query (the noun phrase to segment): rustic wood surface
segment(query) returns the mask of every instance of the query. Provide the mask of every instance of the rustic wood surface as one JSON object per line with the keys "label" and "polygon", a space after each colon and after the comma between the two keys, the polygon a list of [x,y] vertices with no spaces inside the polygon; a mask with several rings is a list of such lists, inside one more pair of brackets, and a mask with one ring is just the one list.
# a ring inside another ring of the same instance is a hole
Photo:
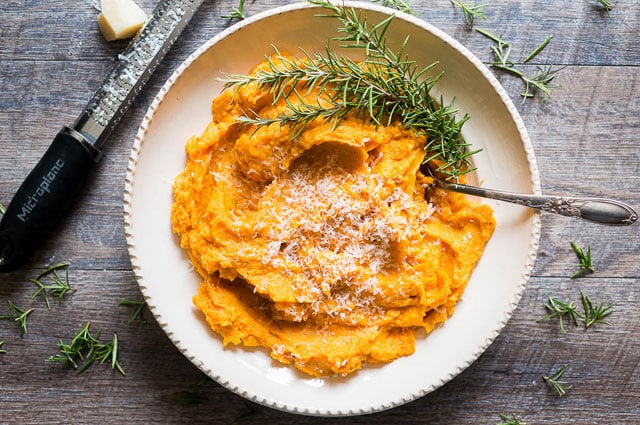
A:
{"label": "rustic wood surface", "polygon": [[[640,227],[609,228],[550,215],[543,216],[540,249],[531,280],[516,311],[501,335],[475,363],[445,386],[416,401],[388,411],[362,417],[326,419],[293,415],[250,403],[206,378],[176,349],[147,311],[144,321],[127,322],[130,310],[117,304],[119,299],[141,299],[128,257],[123,229],[122,205],[125,170],[133,138],[150,101],[171,72],[200,44],[233,23],[222,16],[238,4],[235,0],[207,1],[159,68],[105,147],[103,160],[90,175],[70,213],[24,268],[0,276],[0,315],[7,313],[7,300],[36,309],[28,320],[28,332],[22,339],[15,324],[0,320],[0,338],[7,353],[0,354],[0,423],[122,423],[305,424],[309,423],[354,424],[496,424],[500,413],[514,414],[529,424],[640,424]],[[541,65],[561,66],[550,101],[532,100],[523,105],[520,100],[521,82],[508,75],[496,72],[525,120],[535,150],[544,192],[610,195],[640,208],[640,5],[637,0],[616,0],[609,17],[596,1],[512,0],[495,2],[485,9],[487,20],[476,20],[476,26],[493,30],[512,42],[514,57],[521,57],[551,33],[555,36],[545,51],[527,66],[532,70]],[[127,43],[106,43],[97,28],[94,0],[8,0],[0,3],[0,203],[6,205],[61,126],[72,123]],[[127,372],[126,378],[106,367],[93,367],[83,374],[47,363],[60,338],[69,339],[88,319],[106,334],[117,330],[121,344],[120,359]],[[560,332],[555,323],[534,323],[544,312],[543,303],[550,295],[579,302],[579,289],[584,289],[594,300],[616,303],[611,325]],[[412,3],[416,14],[454,36],[487,64],[491,59],[489,39],[465,27],[460,11],[447,0],[417,0]],[[51,262],[70,261],[69,276],[76,291],[48,312],[40,299],[32,300],[33,285],[29,281]],[[582,246],[591,245],[596,273],[578,280],[568,279],[578,263],[568,243],[573,240]],[[540,378],[562,364],[569,364],[565,377],[573,386],[564,398],[557,398]],[[259,0],[245,2],[248,16],[287,2]],[[147,12],[153,10],[154,0],[138,0]]]}

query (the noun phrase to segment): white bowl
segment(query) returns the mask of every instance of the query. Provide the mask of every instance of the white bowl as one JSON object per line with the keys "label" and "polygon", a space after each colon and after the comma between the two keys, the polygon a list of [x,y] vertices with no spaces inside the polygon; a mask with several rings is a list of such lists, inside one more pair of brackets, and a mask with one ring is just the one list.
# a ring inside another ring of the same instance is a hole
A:
{"label": "white bowl", "polygon": [[[171,76],[152,103],[141,125],[132,150],[126,180],[124,207],[126,236],[132,265],[141,290],[154,316],[176,347],[195,365],[217,382],[247,399],[278,409],[310,415],[356,415],[387,409],[421,397],[452,379],[479,357],[504,327],[522,295],[536,256],[540,226],[539,214],[518,206],[489,201],[495,212],[497,227],[454,315],[442,326],[427,336],[418,337],[415,354],[382,366],[368,367],[348,377],[310,378],[272,360],[266,351],[223,347],[220,339],[211,331],[191,301],[201,281],[172,232],[170,218],[173,179],[185,166],[184,145],[189,136],[200,134],[211,120],[210,103],[222,91],[222,84],[215,79],[222,73],[244,73],[273,51],[272,44],[285,52],[296,53],[301,46],[309,51],[323,50],[329,38],[336,35],[337,21],[315,16],[320,10],[304,3],[274,9],[242,21],[219,34],[194,52]],[[396,47],[409,35],[406,53],[422,67],[439,60],[438,69],[446,72],[434,91],[447,101],[455,97],[458,109],[472,117],[462,130],[466,140],[482,152],[474,156],[478,179],[487,187],[526,193],[539,193],[539,180],[533,151],[523,123],[509,97],[487,68],[463,46],[446,34],[418,18],[368,3],[349,3],[375,23],[392,13],[397,14],[388,33],[389,44]]]}

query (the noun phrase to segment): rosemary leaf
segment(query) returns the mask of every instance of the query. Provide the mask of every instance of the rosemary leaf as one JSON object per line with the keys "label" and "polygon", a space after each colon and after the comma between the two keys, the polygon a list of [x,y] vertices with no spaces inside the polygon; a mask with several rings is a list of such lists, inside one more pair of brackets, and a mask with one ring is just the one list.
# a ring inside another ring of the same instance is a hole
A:
{"label": "rosemary leaf", "polygon": [[484,8],[489,5],[486,3],[480,4],[470,3],[466,3],[461,1],[455,0],[450,0],[452,4],[458,7],[462,10],[463,15],[466,25],[470,28],[472,28],[474,24],[474,20],[476,17],[481,19],[486,20],[486,17],[484,13]]}
{"label": "rosemary leaf", "polygon": [[0,316],[0,319],[5,320],[10,320],[15,322],[19,324],[21,335],[22,337],[26,334],[28,330],[27,325],[27,321],[28,317],[34,310],[33,308],[26,310],[21,308],[17,306],[9,299],[7,302],[11,311],[9,314]]}
{"label": "rosemary leaf", "polygon": [[514,415],[509,416],[505,414],[500,414],[499,416],[501,420],[497,425],[526,425],[526,423],[520,420]]}
{"label": "rosemary leaf", "polygon": [[610,12],[613,8],[613,2],[610,0],[597,0],[598,2],[603,8],[606,11],[607,15],[610,15]]}
{"label": "rosemary leaf", "polygon": [[2,340],[0,340],[0,354],[2,354],[6,353],[6,350],[1,347],[3,347],[5,342]]}
{"label": "rosemary leaf", "polygon": [[244,8],[245,0],[239,0],[238,6],[233,8],[230,14],[221,15],[222,18],[229,19],[245,19],[245,13]]}
{"label": "rosemary leaf", "polygon": [[543,376],[543,380],[551,387],[560,398],[564,396],[568,390],[573,386],[571,385],[567,385],[567,382],[561,380],[561,379],[567,368],[567,365],[563,365],[560,369],[553,373],[547,376]]}
{"label": "rosemary leaf", "polygon": [[528,62],[537,56],[549,43],[553,38],[553,34],[546,39],[539,45],[524,59],[523,63],[527,63]]}
{"label": "rosemary leaf", "polygon": [[6,207],[2,204],[0,202],[0,214],[4,214],[6,211]]}
{"label": "rosemary leaf", "polygon": [[63,363],[77,370],[78,375],[88,369],[96,360],[101,364],[109,362],[112,369],[116,370],[124,376],[125,372],[119,363],[118,358],[118,343],[117,334],[114,333],[113,339],[106,343],[100,342],[100,330],[93,336],[90,331],[91,322],[87,322],[73,338],[68,345],[61,339],[57,344],[59,351],[47,359],[52,363]]}
{"label": "rosemary leaf", "polygon": [[[58,297],[58,305],[61,305],[63,297],[69,292],[73,290],[69,283],[68,269],[66,271],[64,280],[58,273],[58,270],[69,267],[69,262],[62,262],[48,267],[34,279],[30,281],[39,287],[32,294],[32,298],[34,298],[41,294],[42,294],[48,309],[51,309],[49,297],[50,295]],[[52,284],[44,284],[41,279],[45,276],[51,274],[52,274]]]}
{"label": "rosemary leaf", "polygon": [[582,304],[585,312],[584,316],[582,319],[586,329],[593,325],[597,323],[609,325],[611,324],[603,319],[610,315],[613,311],[614,304],[606,305],[602,304],[595,306],[589,297],[585,295],[582,290],[580,291]]}
{"label": "rosemary leaf", "polygon": [[594,273],[595,270],[592,264],[591,254],[591,250],[590,246],[587,247],[587,251],[586,253],[573,241],[570,242],[572,248],[576,254],[578,258],[579,262],[579,270],[571,276],[572,279],[580,277],[585,275]]}
{"label": "rosemary leaf", "polygon": [[128,323],[132,322],[139,318],[139,319],[143,319],[143,310],[146,305],[146,301],[142,300],[143,301],[137,301],[125,299],[119,300],[119,305],[131,307],[132,309],[128,319]]}
{"label": "rosemary leaf", "polygon": [[545,309],[550,313],[536,320],[537,323],[550,320],[557,317],[559,321],[559,325],[562,332],[566,332],[564,325],[564,317],[568,319],[569,324],[573,323],[576,327],[578,324],[578,318],[584,319],[584,316],[579,313],[573,303],[564,302],[553,297],[549,297],[548,301],[544,305]]}
{"label": "rosemary leaf", "polygon": [[[558,71],[551,66],[545,68],[532,75],[527,75],[516,67],[516,63],[510,59],[511,48],[511,44],[498,36],[487,30],[483,29],[476,29],[479,33],[492,40],[495,44],[490,47],[494,59],[491,63],[492,67],[511,74],[521,79],[526,89],[521,94],[524,103],[528,99],[533,98],[537,92],[541,92],[544,100],[551,97],[550,89],[558,86],[551,84],[555,77]],[[540,44],[524,59],[523,63],[530,61],[540,53],[549,43],[554,36],[549,36]]]}

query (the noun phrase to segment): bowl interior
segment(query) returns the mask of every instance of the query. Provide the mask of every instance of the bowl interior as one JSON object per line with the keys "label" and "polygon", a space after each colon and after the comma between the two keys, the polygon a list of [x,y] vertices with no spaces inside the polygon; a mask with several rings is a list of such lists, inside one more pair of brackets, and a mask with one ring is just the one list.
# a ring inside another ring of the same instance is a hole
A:
{"label": "bowl interior", "polygon": [[[189,136],[200,134],[211,119],[211,101],[224,87],[217,79],[224,73],[246,73],[273,51],[274,44],[282,52],[297,54],[300,48],[322,51],[329,38],[336,35],[337,23],[333,20],[316,16],[320,9],[300,4],[272,10],[239,23],[207,42],[179,67],[160,92],[147,113],[134,144],[127,175],[125,194],[125,227],[132,264],[141,289],[155,317],[176,346],[199,368],[227,388],[254,401],[276,408],[313,415],[351,415],[386,409],[417,398],[446,383],[472,362],[486,349],[506,323],[522,294],[534,261],[539,235],[539,216],[526,209],[488,200],[495,212],[497,227],[453,317],[430,335],[419,337],[415,354],[382,366],[369,367],[347,378],[312,379],[273,362],[265,351],[222,347],[221,341],[209,328],[191,302],[200,280],[172,232],[169,216],[172,202],[172,181],[185,165],[184,145]],[[409,36],[406,53],[422,67],[437,61],[435,72],[446,72],[434,92],[447,102],[454,98],[461,114],[467,113],[471,116],[462,133],[468,142],[483,151],[474,157],[478,180],[486,187],[529,193],[539,192],[539,183],[533,152],[521,119],[505,92],[480,61],[449,36],[417,18],[398,13],[388,33],[389,46],[397,47]],[[385,18],[391,10],[366,3],[352,3],[373,23]]]}

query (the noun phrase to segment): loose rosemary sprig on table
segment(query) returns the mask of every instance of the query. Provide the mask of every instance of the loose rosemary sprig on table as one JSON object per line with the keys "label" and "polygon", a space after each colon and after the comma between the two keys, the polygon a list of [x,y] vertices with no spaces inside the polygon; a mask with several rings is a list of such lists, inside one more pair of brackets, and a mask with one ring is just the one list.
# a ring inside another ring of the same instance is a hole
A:
{"label": "loose rosemary sprig on table", "polygon": [[595,270],[592,264],[591,253],[591,249],[588,245],[586,254],[573,240],[570,243],[579,260],[579,270],[571,276],[572,279],[580,277],[586,274],[592,274]]}
{"label": "loose rosemary sprig on table", "polygon": [[613,2],[609,0],[597,0],[599,4],[603,7],[607,14],[608,16],[610,13],[610,12],[613,8]]}
{"label": "loose rosemary sprig on table", "polygon": [[462,10],[463,15],[466,25],[470,28],[472,28],[474,24],[474,20],[476,17],[481,19],[486,20],[486,17],[484,13],[484,8],[489,5],[486,3],[479,4],[471,3],[466,3],[461,1],[455,0],[450,0],[452,4],[458,7]]}
{"label": "loose rosemary sprig on table", "polygon": [[128,323],[132,322],[138,318],[143,319],[143,310],[146,305],[146,301],[142,300],[143,301],[139,301],[124,299],[119,300],[119,305],[131,307],[132,309],[128,319]]}
{"label": "loose rosemary sprig on table", "polygon": [[562,377],[566,370],[568,366],[564,364],[560,369],[553,373],[547,376],[543,376],[543,380],[554,390],[559,397],[563,397],[566,393],[566,391],[573,387],[572,385],[568,385],[567,382],[561,380]]}
{"label": "loose rosemary sprig on table", "polygon": [[58,343],[59,352],[49,357],[49,362],[54,363],[62,363],[68,365],[77,370],[77,373],[82,373],[97,360],[101,364],[109,362],[112,369],[118,370],[124,377],[125,372],[119,363],[118,358],[118,343],[117,334],[114,333],[113,339],[106,343],[101,343],[99,338],[101,333],[99,330],[95,336],[91,334],[90,329],[91,322],[87,322],[73,338],[69,344],[64,343],[61,339]]}
{"label": "loose rosemary sprig on table", "polygon": [[[338,54],[328,46],[323,54],[303,52],[303,58],[295,59],[282,55],[275,47],[275,56],[267,59],[267,67],[251,75],[234,75],[226,74],[222,80],[227,88],[256,83],[273,94],[274,103],[284,99],[287,111],[274,117],[263,117],[254,112],[239,119],[240,123],[254,125],[258,128],[274,124],[291,126],[293,140],[314,120],[321,119],[336,125],[349,114],[383,125],[399,122],[405,127],[426,138],[424,163],[433,161],[439,164],[438,171],[454,179],[471,170],[469,157],[478,151],[468,151],[468,145],[461,136],[461,127],[470,117],[455,118],[457,112],[452,103],[437,102],[431,96],[431,90],[441,77],[442,73],[430,78],[426,76],[437,64],[420,68],[405,55],[406,40],[398,52],[394,52],[387,46],[385,35],[394,16],[372,26],[355,11],[323,0],[308,0],[313,4],[326,8],[330,13],[321,16],[338,19],[343,26],[339,29],[340,36],[333,39],[345,48],[358,50],[365,54],[364,60],[360,62]],[[303,94],[308,94],[317,89],[322,100],[315,103],[304,103]]]}
{"label": "loose rosemary sprig on table", "polygon": [[526,423],[520,420],[514,415],[509,416],[505,414],[500,414],[499,416],[501,420],[497,425],[526,425]]}
{"label": "loose rosemary sprig on table", "polygon": [[[61,305],[62,299],[68,292],[73,290],[69,283],[68,269],[64,279],[58,274],[58,270],[65,269],[69,266],[69,262],[62,262],[48,267],[34,279],[31,279],[31,282],[37,285],[38,289],[32,293],[32,298],[34,298],[41,294],[42,294],[48,309],[51,310],[49,296],[58,296],[58,305]],[[50,274],[52,274],[52,284],[44,284],[41,279]]]}
{"label": "loose rosemary sprig on table", "polygon": [[[527,75],[523,72],[515,67],[516,63],[510,59],[511,48],[511,44],[500,37],[484,29],[477,29],[478,32],[494,41],[496,44],[490,47],[494,56],[494,60],[491,64],[492,67],[502,70],[516,76],[522,80],[525,86],[525,90],[520,94],[523,98],[523,104],[526,100],[535,96],[536,90],[543,94],[543,100],[551,97],[550,89],[558,86],[552,84],[558,70],[554,70],[552,66],[548,66],[531,76]],[[522,63],[527,63],[537,56],[549,43],[554,36],[549,36],[528,54]]]}
{"label": "loose rosemary sprig on table", "polygon": [[239,0],[238,6],[233,8],[230,14],[221,15],[222,18],[229,19],[245,19],[245,12],[244,10],[245,0]]}
{"label": "loose rosemary sprig on table", "polygon": [[549,311],[548,314],[536,320],[538,323],[550,320],[557,317],[559,321],[560,328],[563,332],[567,332],[564,326],[564,318],[568,318],[568,323],[578,327],[579,319],[584,325],[585,329],[597,324],[603,324],[610,325],[610,323],[604,320],[608,316],[613,313],[614,304],[606,304],[602,303],[598,305],[594,305],[593,301],[581,290],[580,292],[582,305],[584,310],[584,314],[579,313],[573,303],[569,303],[561,301],[551,296],[544,305],[545,309]]}
{"label": "loose rosemary sprig on table", "polygon": [[589,297],[585,295],[583,291],[580,291],[582,304],[585,312],[583,319],[583,322],[586,328],[588,328],[594,324],[599,323],[609,325],[611,324],[603,319],[610,315],[613,311],[613,304],[606,305],[603,303],[597,306],[595,306]]}
{"label": "loose rosemary sprig on table", "polygon": [[10,300],[7,301],[9,307],[11,311],[9,314],[0,316],[0,319],[5,320],[10,320],[15,322],[19,324],[21,335],[22,337],[26,334],[28,330],[27,325],[27,321],[28,317],[34,310],[33,308],[26,310],[21,308],[17,306]]}
{"label": "loose rosemary sprig on table", "polygon": [[579,313],[573,303],[568,303],[553,297],[549,297],[548,301],[543,305],[550,313],[536,320],[536,322],[541,322],[550,320],[557,317],[559,321],[560,328],[562,332],[566,332],[564,325],[564,318],[567,317],[569,324],[573,323],[576,327],[578,324],[578,318],[582,319],[585,317]]}

